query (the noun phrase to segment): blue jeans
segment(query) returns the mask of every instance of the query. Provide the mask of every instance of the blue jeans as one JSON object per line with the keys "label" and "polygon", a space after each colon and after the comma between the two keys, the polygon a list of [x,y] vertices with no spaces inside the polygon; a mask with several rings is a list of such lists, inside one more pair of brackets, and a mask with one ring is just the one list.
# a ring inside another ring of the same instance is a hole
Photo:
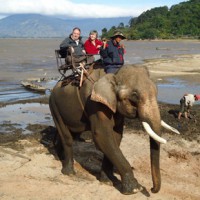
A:
{"label": "blue jeans", "polygon": [[118,71],[122,66],[123,65],[106,65],[105,68],[105,72],[108,73],[114,73]]}

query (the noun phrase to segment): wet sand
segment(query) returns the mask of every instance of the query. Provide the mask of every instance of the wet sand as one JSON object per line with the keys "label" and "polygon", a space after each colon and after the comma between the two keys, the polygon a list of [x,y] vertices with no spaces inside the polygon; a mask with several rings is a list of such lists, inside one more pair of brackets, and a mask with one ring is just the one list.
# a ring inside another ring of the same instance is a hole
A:
{"label": "wet sand", "polygon": [[174,77],[178,77],[181,79],[185,79],[192,83],[192,82],[199,83],[200,81],[200,75],[199,77],[200,71],[200,54],[195,54],[197,55],[177,55],[176,54],[174,58],[162,59],[156,59],[146,60],[145,66],[149,69],[151,76],[154,80],[158,80],[159,78]]}
{"label": "wet sand", "polygon": [[[190,93],[196,94],[200,94],[200,75],[199,77],[200,69],[200,55],[196,54],[194,55],[176,55],[172,58],[164,59],[160,59],[146,60],[145,66],[149,69],[151,77],[156,83],[158,87],[158,101],[162,102],[179,105],[179,100],[183,94]],[[200,105],[199,101],[195,103]]]}
{"label": "wet sand", "polygon": [[[114,183],[115,187],[102,184],[97,180],[97,175],[100,169],[100,162],[102,158],[102,154],[96,150],[92,141],[84,142],[86,136],[82,135],[80,140],[74,142],[75,165],[76,175],[71,177],[65,176],[61,173],[61,162],[58,158],[53,143],[53,139],[56,132],[55,127],[38,122],[29,122],[25,128],[33,134],[24,135],[22,129],[14,127],[12,122],[1,124],[1,127],[7,125],[11,133],[9,134],[0,133],[0,198],[4,200],[17,199],[46,199],[50,200],[61,199],[78,199],[82,200],[95,199],[113,199],[117,200],[126,199],[135,199],[139,200],[154,199],[170,200],[173,199],[180,200],[187,199],[196,200],[200,198],[200,150],[200,105],[195,105],[192,110],[192,119],[187,120],[183,118],[179,121],[176,119],[179,105],[164,104],[159,103],[162,119],[180,131],[182,135],[175,135],[163,129],[163,137],[167,139],[168,143],[161,146],[161,163],[162,185],[160,193],[155,194],[151,193],[152,182],[150,175],[149,146],[148,137],[143,131],[142,127],[139,121],[135,120],[126,120],[124,137],[120,148],[133,168],[133,171],[140,184],[145,188],[143,192],[127,196],[120,193],[121,186],[119,182]],[[157,83],[161,81],[165,82],[167,77],[176,77],[193,82],[200,83],[200,55],[186,55],[168,59],[163,59],[149,60],[144,64],[149,69],[151,78]],[[43,98],[25,100],[14,103],[37,103],[48,104],[48,97]],[[15,78],[27,78],[27,71],[16,76]],[[5,77],[9,79],[12,74],[5,71]],[[34,109],[25,112],[27,118]],[[120,180],[119,174],[116,174],[117,179]],[[48,120],[53,121],[50,117]],[[5,106],[5,103],[0,106]]]}

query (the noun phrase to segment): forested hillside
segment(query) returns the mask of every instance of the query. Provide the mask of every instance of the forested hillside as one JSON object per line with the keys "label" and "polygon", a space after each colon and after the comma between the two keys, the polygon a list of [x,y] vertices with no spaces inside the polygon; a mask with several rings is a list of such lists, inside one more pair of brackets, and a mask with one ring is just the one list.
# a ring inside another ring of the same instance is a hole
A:
{"label": "forested hillside", "polygon": [[103,37],[110,37],[113,33],[115,29],[120,29],[126,35],[128,39],[153,39],[157,38],[161,39],[182,38],[200,38],[200,0],[190,0],[185,2],[180,3],[169,8],[167,6],[159,7],[154,8],[143,13],[139,16],[131,19],[129,23],[129,27],[123,26],[123,23],[120,23],[118,27],[112,27],[108,32],[106,29],[102,29]]}

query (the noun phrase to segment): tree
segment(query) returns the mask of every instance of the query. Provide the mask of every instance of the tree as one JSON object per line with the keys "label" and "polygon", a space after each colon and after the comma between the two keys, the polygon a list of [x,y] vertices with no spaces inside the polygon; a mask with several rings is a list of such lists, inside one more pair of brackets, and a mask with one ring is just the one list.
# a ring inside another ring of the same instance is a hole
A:
{"label": "tree", "polygon": [[[127,37],[131,39],[141,39],[166,38],[164,39],[171,38],[189,36],[196,37],[200,37],[200,25],[199,21],[200,17],[200,0],[188,0],[190,1],[185,1],[176,5],[174,5],[169,8],[166,6],[153,8],[143,13],[137,17],[131,18],[129,22],[129,27],[124,27],[123,23],[119,23],[118,29],[123,28],[123,32],[126,32]],[[109,37],[115,28],[115,25],[108,32]]]}
{"label": "tree", "polygon": [[124,23],[122,21],[118,26],[119,29],[123,29],[124,27]]}
{"label": "tree", "polygon": [[103,28],[102,31],[102,35],[107,33],[107,28]]}

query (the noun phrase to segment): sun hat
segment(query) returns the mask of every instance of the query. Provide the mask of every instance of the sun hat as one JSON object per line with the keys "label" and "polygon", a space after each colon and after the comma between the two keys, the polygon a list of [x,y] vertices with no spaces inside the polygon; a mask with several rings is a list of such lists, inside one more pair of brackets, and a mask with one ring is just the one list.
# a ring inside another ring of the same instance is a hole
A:
{"label": "sun hat", "polygon": [[112,39],[118,37],[118,36],[122,38],[122,39],[126,39],[126,38],[123,34],[122,32],[118,31],[116,31],[113,36],[111,36]]}
{"label": "sun hat", "polygon": [[196,100],[200,100],[200,94],[195,94],[197,95],[193,95],[195,96]]}

